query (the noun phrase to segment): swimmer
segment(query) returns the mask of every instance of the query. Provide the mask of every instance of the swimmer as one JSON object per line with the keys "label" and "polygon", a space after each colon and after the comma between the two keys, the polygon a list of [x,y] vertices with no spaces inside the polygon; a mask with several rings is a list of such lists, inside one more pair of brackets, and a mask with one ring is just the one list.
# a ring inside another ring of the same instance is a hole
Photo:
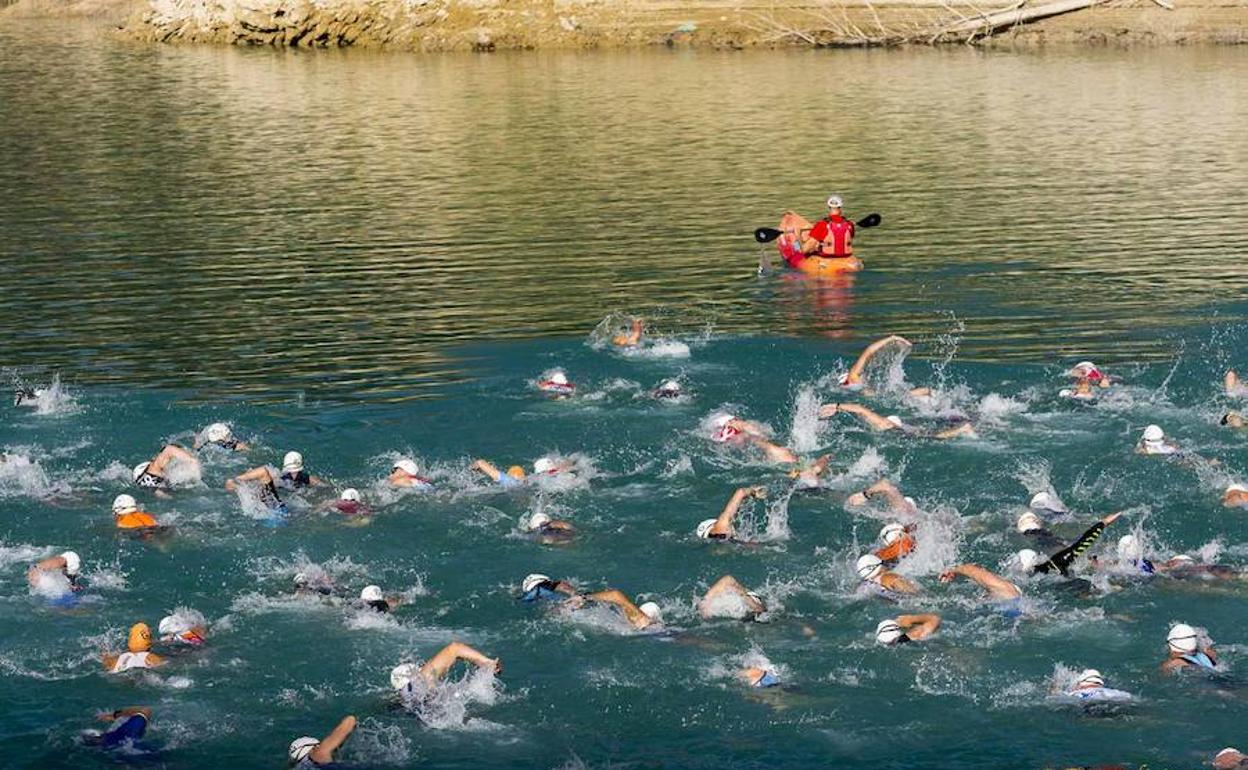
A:
{"label": "swimmer", "polygon": [[1128,534],[1120,537],[1116,545],[1116,551],[1120,565],[1142,575],[1152,575],[1156,573],[1156,569],[1153,563],[1144,557],[1143,548],[1136,535]]}
{"label": "swimmer", "polygon": [[939,579],[941,583],[952,583],[960,576],[968,578],[985,590],[992,599],[1006,602],[1020,599],[1022,595],[1021,590],[1011,582],[978,565],[966,563],[958,565],[940,574]]}
{"label": "swimmer", "polygon": [[418,464],[411,459],[403,458],[394,463],[387,481],[392,487],[409,487],[425,489],[433,488],[429,479],[420,476]]}
{"label": "swimmer", "polygon": [[618,347],[626,347],[630,348],[639,346],[644,330],[644,320],[638,317],[632,319],[628,330],[618,334],[612,338],[612,344]]}
{"label": "swimmer", "polygon": [[41,388],[36,388],[29,386],[20,385],[15,388],[14,395],[14,407],[22,406],[34,408],[39,406],[39,400],[46,394],[46,390]]}
{"label": "swimmer", "polygon": [[339,593],[339,589],[329,574],[319,569],[297,572],[293,577],[296,596],[302,596],[317,595],[323,597],[330,597]]}
{"label": "swimmer", "polygon": [[918,544],[913,535],[913,525],[908,526],[900,523],[893,522],[885,525],[879,533],[879,540],[883,545],[873,553],[886,565],[895,564],[913,551]]}
{"label": "swimmer", "polygon": [[1219,751],[1214,757],[1212,761],[1212,766],[1217,770],[1242,770],[1248,767],[1248,756],[1233,747],[1228,747]]}
{"label": "swimmer", "polygon": [[355,605],[361,609],[369,609],[383,614],[390,613],[403,604],[402,598],[396,596],[386,597],[378,585],[370,585],[363,588]]}
{"label": "swimmer", "polygon": [[896,415],[882,416],[865,406],[850,402],[821,405],[818,415],[820,419],[827,419],[839,413],[852,414],[873,430],[881,432],[898,430],[905,435],[944,440],[964,436],[973,438],[977,436],[972,423],[963,421],[952,427],[936,431],[927,431],[905,423]]}
{"label": "swimmer", "polygon": [[531,603],[537,601],[553,600],[564,601],[579,594],[571,583],[565,580],[555,580],[546,575],[535,573],[525,577],[521,584],[521,590],[520,601]]}
{"label": "swimmer", "polygon": [[135,530],[141,533],[149,533],[161,528],[156,519],[150,514],[139,509],[135,498],[127,494],[121,494],[116,497],[112,505],[115,528],[126,530]]}
{"label": "swimmer", "polygon": [[565,372],[560,369],[556,369],[545,378],[539,381],[537,385],[538,389],[546,393],[548,393],[560,398],[569,396],[575,393],[576,387],[568,378]]}
{"label": "swimmer", "polygon": [[209,445],[214,445],[226,450],[242,452],[249,450],[250,446],[244,442],[234,437],[228,424],[217,422],[206,427],[202,433],[196,436],[193,447],[197,450]]}
{"label": "swimmer", "polygon": [[1199,633],[1192,627],[1184,623],[1178,623],[1169,630],[1167,637],[1167,658],[1161,665],[1161,672],[1171,673],[1186,669],[1210,672],[1217,672],[1217,659],[1211,643],[1202,647]]}
{"label": "swimmer", "polygon": [[915,614],[911,615],[901,615],[891,619],[885,619],[878,624],[876,630],[876,641],[885,646],[893,646],[906,643],[920,641],[928,638],[938,630],[941,624],[941,617],[935,614]]}
{"label": "swimmer", "polygon": [[357,721],[355,716],[350,715],[343,718],[328,736],[321,739],[308,736],[297,738],[288,747],[288,757],[295,770],[309,770],[313,768],[331,765],[334,761],[334,754],[350,736],[356,727]]}
{"label": "swimmer", "polygon": [[1043,560],[1033,551],[1027,548],[1019,552],[1019,561],[1025,571],[1034,574],[1057,572],[1064,576],[1069,576],[1069,569],[1073,562],[1093,545],[1107,527],[1123,515],[1119,512],[1104,517],[1095,523],[1071,544]]}
{"label": "swimmer", "polygon": [[755,621],[768,610],[767,606],[759,595],[747,589],[731,575],[724,575],[711,585],[698,604],[698,611],[703,619],[726,618],[747,621]]}
{"label": "swimmer", "polygon": [[746,499],[766,499],[766,487],[739,487],[733,494],[723,510],[717,518],[707,519],[698,524],[695,533],[700,539],[740,542],[749,542],[738,540],[734,525],[734,521],[741,505]]}
{"label": "swimmer", "polygon": [[125,745],[132,747],[143,738],[152,716],[152,710],[147,707],[123,707],[110,712],[105,712],[97,715],[98,720],[111,723],[109,728],[102,733],[89,735],[85,742],[89,745],[109,749]]}
{"label": "swimmer", "polygon": [[504,473],[491,463],[483,459],[475,459],[469,469],[483,473],[502,488],[514,488],[526,480],[525,470],[520,466],[512,466]]}
{"label": "swimmer", "polygon": [[1243,573],[1232,567],[1220,564],[1207,564],[1199,563],[1193,558],[1185,554],[1178,554],[1165,561],[1154,564],[1156,571],[1174,579],[1223,580],[1234,580],[1243,578]]}
{"label": "swimmer", "polygon": [[286,503],[281,499],[273,473],[268,466],[259,466],[226,481],[224,486],[227,491],[236,491],[240,486],[254,484],[257,488],[257,498],[269,511],[273,516],[284,516],[288,511]]}
{"label": "swimmer", "polygon": [[571,523],[564,520],[554,519],[547,514],[539,511],[532,514],[523,524],[523,528],[526,533],[537,536],[545,542],[563,541],[571,538],[575,533],[575,528]]}
{"label": "swimmer", "polygon": [[1060,549],[1066,546],[1066,542],[1045,527],[1039,516],[1030,510],[1021,515],[1016,522],[1016,530],[1035,543],[1038,548],[1045,551]]}
{"label": "swimmer", "polygon": [[322,508],[327,510],[331,509],[350,517],[360,517],[367,516],[371,511],[368,505],[364,503],[360,492],[354,488],[348,488],[343,490],[338,498],[325,503]]}
{"label": "swimmer", "polygon": [[1094,363],[1088,361],[1084,361],[1077,364],[1068,372],[1069,376],[1075,380],[1074,389],[1062,389],[1058,394],[1064,397],[1086,400],[1096,399],[1094,388],[1110,388],[1110,379],[1101,373]]}
{"label": "swimmer", "polygon": [[920,511],[913,498],[903,495],[898,488],[887,479],[881,479],[871,486],[860,492],[850,495],[846,501],[847,505],[855,507],[864,506],[871,502],[883,499],[890,513],[905,515],[915,515]]}
{"label": "swimmer", "polygon": [[1220,425],[1236,429],[1243,429],[1248,423],[1242,415],[1234,411],[1229,411],[1224,414],[1220,420]]}
{"label": "swimmer", "polygon": [[161,642],[168,645],[198,647],[203,645],[206,640],[206,628],[202,625],[194,624],[184,617],[177,615],[170,615],[161,619],[158,628]]}
{"label": "swimmer", "polygon": [[[891,335],[872,343],[862,352],[846,374],[841,376],[838,382],[839,387],[860,390],[866,394],[872,394],[871,389],[865,387],[863,375],[866,368],[870,362],[881,350],[892,345],[899,345],[903,351],[907,351],[912,348],[912,344],[903,337],[896,335]],[[910,391],[910,395],[917,397],[926,397],[931,395],[931,390],[927,388],[915,388]]]}
{"label": "swimmer", "polygon": [[118,673],[134,669],[143,669],[157,667],[166,663],[165,659],[151,651],[151,637],[150,628],[144,623],[140,622],[133,625],[128,634],[127,651],[117,655],[110,653],[103,654],[102,658],[105,670],[111,673]]}
{"label": "swimmer", "polygon": [[192,454],[185,449],[175,444],[166,444],[158,454],[149,461],[141,463],[135,466],[132,473],[133,483],[140,488],[153,489],[158,496],[168,496],[167,491],[170,486],[166,475],[166,471],[170,463],[183,463],[194,468],[197,474],[200,468],[199,460]]}
{"label": "swimmer", "polygon": [[288,489],[299,489],[312,486],[321,486],[326,483],[318,477],[310,474],[304,469],[304,459],[301,453],[293,450],[285,454],[279,482],[284,487]]}
{"label": "swimmer", "polygon": [[624,593],[616,589],[608,589],[600,592],[579,595],[569,600],[569,606],[573,609],[578,609],[588,603],[600,603],[610,605],[620,610],[625,619],[634,629],[641,630],[656,626],[663,625],[659,606],[654,602],[646,602],[638,606]]}
{"label": "swimmer", "polygon": [[1179,451],[1178,446],[1166,440],[1165,432],[1158,426],[1153,424],[1146,427],[1142,434],[1141,438],[1135,449],[1136,454],[1155,455],[1166,455],[1173,454]]}
{"label": "swimmer", "polygon": [[714,429],[711,439],[717,443],[749,444],[761,450],[769,462],[780,464],[790,463],[795,464],[800,462],[798,455],[788,448],[776,444],[768,440],[761,425],[725,413],[716,418],[712,425]]}
{"label": "swimmer", "polygon": [[489,657],[470,646],[461,642],[453,641],[438,652],[433,657],[421,664],[401,664],[392,669],[390,678],[393,689],[406,699],[419,693],[417,676],[422,678],[425,687],[433,687],[443,680],[458,661],[465,661],[496,674],[501,673],[503,667],[500,659]]}
{"label": "swimmer", "polygon": [[1064,515],[1069,513],[1069,509],[1054,493],[1047,491],[1041,491],[1033,495],[1028,504],[1030,510],[1039,514],[1043,514]]}
{"label": "swimmer", "polygon": [[826,470],[831,460],[831,455],[826,454],[808,462],[800,460],[788,472],[788,477],[794,480],[794,488],[800,490],[813,490],[819,488],[819,479]]}
{"label": "swimmer", "polygon": [[1225,507],[1248,507],[1248,487],[1240,483],[1232,483],[1227,488],[1222,497],[1222,505]]}
{"label": "swimmer", "polygon": [[1100,672],[1094,669],[1086,669],[1079,674],[1072,688],[1066,692],[1066,696],[1087,702],[1122,701],[1131,700],[1131,695],[1124,691],[1107,687],[1104,679]]}
{"label": "swimmer", "polygon": [[79,555],[72,551],[66,551],[61,554],[43,559],[30,567],[27,573],[27,579],[30,587],[36,587],[44,575],[51,574],[61,574],[68,582],[70,592],[81,592],[84,587],[79,581],[81,563]]}
{"label": "swimmer", "polygon": [[1227,396],[1235,398],[1242,397],[1248,394],[1248,388],[1242,383],[1235,370],[1232,369],[1227,371],[1224,377],[1224,391]]}
{"label": "swimmer", "polygon": [[683,388],[678,380],[670,379],[665,381],[655,388],[651,394],[653,398],[660,400],[673,400],[681,398],[684,394]]}
{"label": "swimmer", "polygon": [[887,570],[881,559],[874,554],[865,554],[858,559],[855,566],[856,571],[863,584],[877,590],[887,598],[896,599],[898,595],[914,595],[920,592],[919,586],[894,572]]}
{"label": "swimmer", "polygon": [[737,671],[736,677],[748,686],[753,688],[764,689],[772,687],[779,686],[781,682],[775,670],[758,667],[748,667]]}

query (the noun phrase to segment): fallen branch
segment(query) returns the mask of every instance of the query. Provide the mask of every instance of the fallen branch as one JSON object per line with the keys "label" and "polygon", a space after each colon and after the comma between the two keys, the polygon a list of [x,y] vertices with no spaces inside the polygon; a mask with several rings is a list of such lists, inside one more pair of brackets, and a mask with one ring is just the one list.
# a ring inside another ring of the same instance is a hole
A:
{"label": "fallen branch", "polygon": [[939,31],[932,37],[933,41],[948,35],[974,37],[992,34],[1000,29],[1092,7],[1106,0],[1059,0],[1039,7],[994,12],[977,19],[963,20]]}

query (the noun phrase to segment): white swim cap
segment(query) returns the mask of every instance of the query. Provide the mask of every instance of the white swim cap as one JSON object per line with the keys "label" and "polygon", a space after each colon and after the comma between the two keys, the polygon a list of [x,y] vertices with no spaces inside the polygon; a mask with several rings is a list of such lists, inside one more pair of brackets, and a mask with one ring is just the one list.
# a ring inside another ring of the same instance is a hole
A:
{"label": "white swim cap", "polygon": [[1181,562],[1188,564],[1192,564],[1195,563],[1195,559],[1189,555],[1183,554],[1179,554],[1172,557],[1170,561]]}
{"label": "white swim cap", "polygon": [[879,540],[886,545],[891,545],[903,537],[905,533],[905,528],[903,524],[893,522],[885,525],[881,530],[879,534]]}
{"label": "white swim cap", "polygon": [[113,500],[112,510],[115,516],[130,513],[136,511],[138,507],[135,498],[128,494],[120,494]]}
{"label": "white swim cap", "polygon": [[1021,568],[1025,571],[1029,571],[1033,569],[1039,560],[1039,556],[1036,551],[1029,549],[1023,549],[1018,551],[1017,555]]}
{"label": "white swim cap", "polygon": [[899,427],[903,427],[903,423],[900,417],[896,415],[888,415],[886,418],[887,421]]}
{"label": "white swim cap", "polygon": [[526,529],[530,531],[537,530],[551,522],[551,517],[547,514],[543,512],[535,512],[529,519],[526,525]]}
{"label": "white swim cap", "polygon": [[1153,423],[1145,428],[1142,436],[1144,441],[1153,443],[1162,441],[1164,439],[1165,435],[1162,429]]}
{"label": "white swim cap", "polygon": [[356,488],[348,488],[343,490],[340,496],[340,500],[348,502],[361,502],[361,494]]}
{"label": "white swim cap", "polygon": [[718,520],[714,518],[704,520],[697,525],[696,532],[697,537],[705,539],[710,537],[711,530],[717,521]]}
{"label": "white swim cap", "polygon": [[881,560],[873,554],[865,554],[857,560],[855,569],[860,578],[864,580],[870,580],[876,577],[885,570]]}
{"label": "white swim cap", "polygon": [[1105,683],[1103,678],[1100,672],[1094,669],[1087,669],[1080,673],[1075,685],[1078,688],[1086,686],[1103,687]]}
{"label": "white swim cap", "polygon": [[415,664],[405,663],[394,667],[390,673],[390,681],[394,690],[404,690],[419,673],[419,668]]}
{"label": "white swim cap", "polygon": [[303,470],[303,456],[298,451],[290,451],[284,455],[282,471],[286,472],[290,472],[294,473]]}
{"label": "white swim cap", "polygon": [[556,466],[555,461],[549,457],[541,457],[534,461],[533,467],[536,474],[543,474],[554,470]]}
{"label": "white swim cap", "polygon": [[556,370],[550,377],[549,381],[554,384],[559,385],[568,385],[569,383],[566,373],[561,370]]}
{"label": "white swim cap", "polygon": [[1040,519],[1035,513],[1029,511],[1022,514],[1018,519],[1016,523],[1016,528],[1018,532],[1023,533],[1042,529],[1043,525]]}
{"label": "white swim cap", "polygon": [[384,600],[384,596],[380,587],[376,585],[370,585],[361,590],[360,599],[366,602],[375,602]]}
{"label": "white swim cap", "polygon": [[1226,489],[1226,493],[1235,492],[1248,492],[1248,487],[1241,483],[1236,482],[1229,485]]}
{"label": "white swim cap", "polygon": [[204,433],[206,440],[214,442],[221,442],[229,440],[231,436],[231,430],[226,424],[218,422],[207,426]]}
{"label": "white swim cap", "polygon": [[679,382],[673,379],[674,380],[668,380],[664,382],[659,386],[658,390],[663,391],[672,392],[681,390],[681,386]]}
{"label": "white swim cap", "polygon": [[527,575],[522,582],[522,592],[528,593],[543,583],[551,580],[549,576],[538,573]]}
{"label": "white swim cap", "polygon": [[302,572],[297,572],[293,577],[293,582],[297,584],[306,584],[309,579],[306,573]]}
{"label": "white swim cap", "polygon": [[898,623],[890,618],[882,621],[877,625],[876,634],[876,639],[878,643],[885,645],[892,645],[898,642],[901,637],[904,636],[904,631]]}
{"label": "white swim cap", "polygon": [[1127,534],[1119,538],[1116,547],[1116,551],[1120,560],[1133,562],[1143,557],[1142,548],[1137,537],[1131,534]]}
{"label": "white swim cap", "polygon": [[143,462],[133,467],[132,473],[132,480],[137,481],[147,470],[150,465],[150,462]]}
{"label": "white swim cap", "polygon": [[737,418],[731,414],[724,414],[717,417],[712,423],[715,428],[720,429],[727,427],[730,422]]}
{"label": "white swim cap", "polygon": [[843,208],[843,202],[842,198],[838,195],[831,195],[827,200],[827,204],[828,208]]}
{"label": "white swim cap", "polygon": [[1067,513],[1068,509],[1055,495],[1047,491],[1042,491],[1035,494],[1031,499],[1029,503],[1029,507],[1036,510],[1050,511],[1056,513]]}
{"label": "white swim cap", "polygon": [[1180,653],[1192,653],[1198,649],[1198,635],[1194,628],[1184,623],[1178,623],[1171,628],[1167,636],[1167,644],[1173,650]]}
{"label": "white swim cap", "polygon": [[61,558],[65,560],[65,573],[69,576],[75,576],[79,573],[81,564],[79,555],[75,552],[71,551],[67,551],[60,554]]}
{"label": "white swim cap", "polygon": [[396,461],[393,465],[393,469],[398,469],[411,476],[415,476],[418,475],[419,469],[417,463],[410,459],[404,458]]}
{"label": "white swim cap", "polygon": [[1072,371],[1089,371],[1097,369],[1096,365],[1090,361],[1083,361],[1078,363],[1073,367]]}
{"label": "white swim cap", "polygon": [[1235,748],[1231,747],[1226,747],[1217,753],[1214,758],[1215,762],[1218,758],[1228,754],[1242,755],[1242,752]]}
{"label": "white swim cap", "polygon": [[638,607],[639,611],[647,617],[656,622],[661,621],[661,614],[659,605],[656,603],[651,601],[644,603]]}
{"label": "white swim cap", "polygon": [[289,757],[292,762],[299,762],[307,758],[320,742],[316,737],[305,736],[296,739],[290,744],[288,752]]}
{"label": "white swim cap", "polygon": [[190,630],[190,624],[182,617],[175,615],[170,615],[162,618],[158,626],[158,632],[163,636],[180,634]]}

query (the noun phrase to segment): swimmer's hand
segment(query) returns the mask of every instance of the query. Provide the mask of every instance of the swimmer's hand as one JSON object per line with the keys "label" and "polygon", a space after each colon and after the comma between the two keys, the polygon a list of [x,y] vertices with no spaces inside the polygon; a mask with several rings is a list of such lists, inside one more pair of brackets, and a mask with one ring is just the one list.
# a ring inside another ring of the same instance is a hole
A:
{"label": "swimmer's hand", "polygon": [[489,668],[496,675],[501,675],[503,669],[503,665],[500,659],[496,658],[488,661],[488,665],[482,667]]}
{"label": "swimmer's hand", "polygon": [[755,487],[746,488],[749,495],[757,499],[765,499],[767,496],[767,489],[763,486],[755,486]]}
{"label": "swimmer's hand", "polygon": [[1101,519],[1101,522],[1106,525],[1112,524],[1116,520],[1122,515],[1122,512],[1117,512],[1106,516]]}
{"label": "swimmer's hand", "polygon": [[826,404],[819,407],[818,416],[821,419],[827,419],[837,414],[840,406],[837,402],[832,404]]}
{"label": "swimmer's hand", "polygon": [[235,479],[227,479],[225,483],[225,489],[228,491],[235,491],[237,488],[237,483]]}
{"label": "swimmer's hand", "polygon": [[948,570],[940,573],[938,580],[942,583],[948,583],[953,582],[956,578],[956,572],[953,570]]}

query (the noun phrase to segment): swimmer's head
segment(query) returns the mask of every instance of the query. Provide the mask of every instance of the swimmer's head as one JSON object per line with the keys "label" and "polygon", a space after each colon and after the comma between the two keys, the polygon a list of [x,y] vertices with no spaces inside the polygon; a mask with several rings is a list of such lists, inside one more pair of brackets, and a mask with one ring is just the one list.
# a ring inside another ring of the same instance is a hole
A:
{"label": "swimmer's head", "polygon": [[543,512],[535,512],[527,521],[525,527],[527,531],[536,531],[547,525],[551,522],[551,517],[547,514]]}
{"label": "swimmer's head", "polygon": [[1221,425],[1237,428],[1241,428],[1245,426],[1245,421],[1242,415],[1232,411],[1224,414],[1220,421]]}
{"label": "swimmer's head", "polygon": [[1104,687],[1105,683],[1103,678],[1100,672],[1094,669],[1086,669],[1080,673],[1074,685],[1075,689],[1089,689],[1093,688]]}
{"label": "swimmer's head", "polygon": [[710,537],[711,531],[718,519],[712,518],[710,519],[706,519],[699,523],[695,531],[698,538],[706,539]]}
{"label": "swimmer's head", "polygon": [[1232,768],[1241,768],[1248,757],[1237,749],[1230,746],[1219,751],[1213,758],[1213,767],[1219,770],[1228,770]]}
{"label": "swimmer's head", "polygon": [[142,652],[150,650],[151,644],[151,637],[150,628],[144,623],[140,622],[133,625],[129,632],[127,647],[130,652],[135,653]]}
{"label": "swimmer's head", "polygon": [[359,597],[362,601],[369,602],[375,602],[384,601],[384,596],[381,588],[376,585],[370,585],[362,589]]}
{"label": "swimmer's head", "polygon": [[638,608],[639,611],[653,622],[661,622],[661,613],[659,605],[651,601],[641,604]]}
{"label": "swimmer's head", "polygon": [[1067,513],[1068,509],[1055,495],[1047,491],[1042,491],[1035,494],[1029,502],[1029,507],[1034,510],[1044,511],[1061,514]]}
{"label": "swimmer's head", "polygon": [[356,488],[348,488],[343,490],[340,496],[340,500],[344,502],[361,502],[361,494]]}
{"label": "swimmer's head", "polygon": [[890,618],[882,621],[877,625],[876,634],[876,641],[881,644],[887,646],[891,646],[902,642],[903,639],[907,639],[904,631],[898,623]]}
{"label": "swimmer's head", "polygon": [[831,195],[827,200],[827,205],[830,211],[840,211],[843,207],[843,199],[838,195]]}
{"label": "swimmer's head", "polygon": [[307,574],[303,572],[298,572],[293,576],[293,581],[297,587],[302,587],[307,586],[309,582],[309,578]]}
{"label": "swimmer's head", "polygon": [[206,428],[204,434],[206,439],[211,442],[224,442],[229,440],[232,434],[230,429],[226,424],[218,422],[210,425]]}
{"label": "swimmer's head", "polygon": [[514,465],[509,467],[506,472],[508,476],[518,480],[523,480],[526,475],[522,466]]}
{"label": "swimmer's head", "polygon": [[1043,529],[1043,524],[1040,519],[1035,513],[1029,511],[1022,514],[1018,519],[1016,523],[1016,528],[1019,533],[1026,533]]}
{"label": "swimmer's head", "polygon": [[61,558],[65,561],[65,565],[64,570],[66,575],[73,578],[79,574],[81,566],[81,561],[79,555],[75,552],[71,551],[67,551],[60,554]]}
{"label": "swimmer's head", "polygon": [[1017,552],[1017,558],[1021,569],[1025,572],[1030,571],[1035,567],[1039,560],[1039,556],[1036,551],[1029,549],[1023,549]]}
{"label": "swimmer's head", "polygon": [[315,748],[319,745],[320,741],[316,738],[308,736],[304,736],[296,739],[289,744],[288,753],[289,758],[292,763],[297,763],[302,761],[308,757]]}
{"label": "swimmer's head", "polygon": [[525,577],[521,585],[523,593],[527,593],[535,589],[542,584],[551,581],[550,577],[546,575],[538,573],[534,573]]}
{"label": "swimmer's head", "polygon": [[884,571],[884,567],[882,562],[878,557],[873,554],[865,554],[857,560],[855,568],[858,575],[863,581],[870,581],[879,577]]}
{"label": "swimmer's head", "polygon": [[1104,377],[1094,363],[1090,361],[1082,361],[1074,366],[1071,371],[1071,375],[1075,377],[1086,378],[1093,381],[1098,381]]}
{"label": "swimmer's head", "polygon": [[1198,635],[1195,629],[1186,623],[1178,623],[1171,627],[1167,636],[1167,645],[1171,651],[1182,654],[1188,654],[1198,651]]}
{"label": "swimmer's head", "polygon": [[535,474],[544,474],[552,472],[556,470],[556,463],[551,457],[541,457],[534,461],[533,467]]}
{"label": "swimmer's head", "polygon": [[419,669],[417,665],[409,663],[405,663],[394,667],[390,673],[390,680],[392,687],[396,690],[402,690],[406,689],[419,673]]}
{"label": "swimmer's head", "polygon": [[725,443],[737,435],[738,431],[729,424],[737,419],[735,415],[729,414],[723,414],[716,418],[712,424],[714,432],[711,439],[719,443]]}
{"label": "swimmer's head", "polygon": [[177,615],[170,615],[161,619],[158,625],[158,633],[162,636],[172,636],[181,634],[191,630],[191,624],[185,619]]}
{"label": "swimmer's head", "polygon": [[416,462],[406,457],[395,462],[392,467],[392,470],[398,470],[409,476],[413,477],[417,476],[419,472],[419,468]]}
{"label": "swimmer's head", "polygon": [[1146,444],[1156,444],[1162,442],[1165,437],[1164,431],[1158,425],[1150,424],[1143,430],[1142,439]]}
{"label": "swimmer's head", "polygon": [[1121,561],[1130,562],[1135,562],[1143,557],[1143,549],[1138,539],[1135,535],[1127,534],[1118,539],[1116,549],[1118,557]]}
{"label": "swimmer's head", "polygon": [[1241,483],[1231,483],[1226,489],[1225,494],[1229,495],[1233,493],[1248,493],[1248,486]]}
{"label": "swimmer's head", "polygon": [[886,418],[887,421],[898,427],[903,427],[903,423],[901,419],[898,415],[888,415]]}
{"label": "swimmer's head", "polygon": [[286,453],[283,459],[282,471],[285,473],[297,473],[303,470],[304,466],[304,460],[302,454],[296,451],[291,451]]}
{"label": "swimmer's head", "polygon": [[567,376],[565,372],[561,370],[557,370],[549,377],[549,382],[555,385],[562,386],[566,386],[570,384]]}
{"label": "swimmer's head", "polygon": [[905,533],[905,529],[904,525],[895,522],[886,524],[881,530],[879,534],[879,540],[886,545],[892,545],[903,537]]}
{"label": "swimmer's head", "polygon": [[676,380],[672,379],[661,383],[656,390],[657,393],[668,395],[678,395],[682,389],[680,383]]}
{"label": "swimmer's head", "polygon": [[120,494],[114,499],[112,507],[113,514],[118,516],[138,511],[137,502],[134,497],[128,494]]}
{"label": "swimmer's head", "polygon": [[151,463],[146,461],[134,466],[132,473],[132,480],[137,482],[138,479],[146,473]]}

